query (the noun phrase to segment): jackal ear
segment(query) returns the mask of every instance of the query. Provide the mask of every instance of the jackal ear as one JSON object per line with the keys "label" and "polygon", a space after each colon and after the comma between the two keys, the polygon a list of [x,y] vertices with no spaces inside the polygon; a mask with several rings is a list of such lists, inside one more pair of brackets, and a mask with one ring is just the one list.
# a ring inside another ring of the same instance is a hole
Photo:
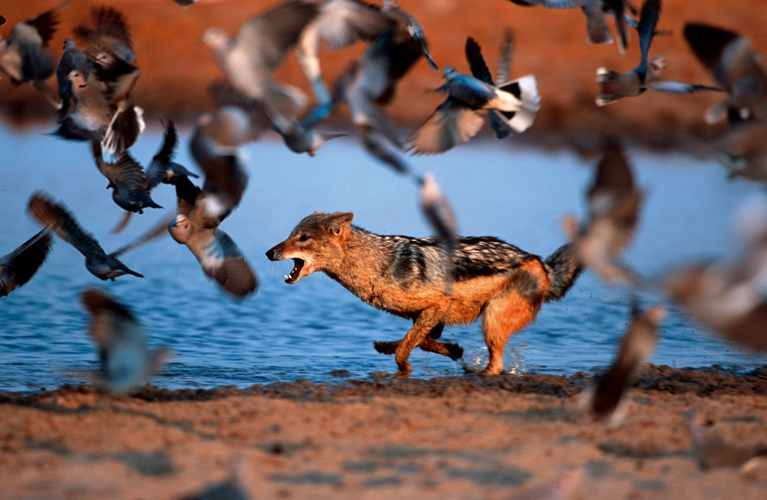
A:
{"label": "jackal ear", "polygon": [[340,233],[341,230],[352,222],[354,214],[350,212],[346,213],[334,212],[326,222],[329,232],[336,234]]}

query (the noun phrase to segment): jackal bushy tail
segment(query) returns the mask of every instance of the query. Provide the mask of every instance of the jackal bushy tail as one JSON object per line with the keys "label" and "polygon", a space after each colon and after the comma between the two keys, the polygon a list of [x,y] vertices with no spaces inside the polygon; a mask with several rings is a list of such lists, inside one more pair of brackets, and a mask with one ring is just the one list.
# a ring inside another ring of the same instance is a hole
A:
{"label": "jackal bushy tail", "polygon": [[562,246],[544,260],[543,265],[549,280],[549,288],[544,300],[546,302],[554,301],[562,299],[569,289],[571,288],[581,271],[581,266],[575,248],[569,243]]}

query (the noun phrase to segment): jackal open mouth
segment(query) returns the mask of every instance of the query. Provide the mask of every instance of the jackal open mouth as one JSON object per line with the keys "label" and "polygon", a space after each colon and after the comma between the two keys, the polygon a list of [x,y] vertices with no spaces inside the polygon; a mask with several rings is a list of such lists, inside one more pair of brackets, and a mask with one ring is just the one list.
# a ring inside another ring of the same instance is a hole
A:
{"label": "jackal open mouth", "polygon": [[298,281],[300,274],[304,264],[304,262],[302,259],[294,258],[294,266],[290,273],[286,278],[285,281],[288,284],[292,284]]}

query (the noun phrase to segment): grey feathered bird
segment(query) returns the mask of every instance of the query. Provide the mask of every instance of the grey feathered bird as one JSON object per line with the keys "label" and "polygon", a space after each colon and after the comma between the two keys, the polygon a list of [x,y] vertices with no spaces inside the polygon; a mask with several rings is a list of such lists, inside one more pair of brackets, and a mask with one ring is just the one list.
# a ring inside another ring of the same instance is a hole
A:
{"label": "grey feathered bird", "polygon": [[581,8],[587,18],[588,41],[594,44],[611,43],[613,39],[607,24],[605,14],[609,13],[615,18],[618,41],[618,47],[621,54],[625,53],[629,38],[627,26],[633,24],[633,20],[626,14],[627,4],[626,0],[509,0],[517,5],[526,6],[533,6],[540,5],[548,9],[560,9]]}
{"label": "grey feathered bird", "polygon": [[399,70],[403,73],[408,70],[404,66],[408,67],[414,63],[421,54],[436,72],[440,69],[433,59],[429,51],[427,42],[423,28],[419,22],[410,14],[399,6],[398,0],[384,0],[381,12],[385,13],[393,19],[396,23],[394,42],[400,55],[399,56],[401,60],[397,63],[404,67]]}
{"label": "grey feathered bird", "polygon": [[291,0],[253,17],[241,25],[236,37],[232,39],[220,28],[209,28],[203,36],[203,42],[214,52],[221,67],[231,84],[248,98],[262,100],[267,107],[266,111],[272,119],[282,115],[276,109],[277,103],[292,102],[294,108],[299,109],[304,105],[306,98],[302,91],[292,86],[273,80],[272,74],[282,62],[287,52],[296,45],[303,29],[315,18],[319,11],[319,5],[301,0]]}
{"label": "grey feathered bird", "polygon": [[78,25],[73,30],[74,35],[87,46],[86,52],[91,60],[100,60],[106,64],[105,60],[120,61],[130,65],[136,65],[136,58],[129,26],[125,17],[121,12],[114,8],[106,6],[92,9],[91,16],[94,27],[86,25]]}
{"label": "grey feathered bird", "polygon": [[483,110],[497,110],[500,117],[516,132],[522,132],[532,125],[540,104],[535,77],[528,75],[514,81],[492,86],[486,64],[482,58],[479,46],[470,36],[466,43],[466,57],[475,76],[460,74],[454,67],[447,67],[444,72],[445,84],[436,90],[447,94],[447,98],[412,137],[410,149],[416,154],[430,154],[441,153],[474,137],[484,124]]}
{"label": "grey feathered bird", "polygon": [[146,175],[141,165],[126,151],[122,152],[116,163],[104,162],[100,142],[92,141],[92,149],[95,162],[99,170],[109,181],[107,188],[113,188],[112,197],[116,204],[127,211],[142,214],[144,208],[163,208],[151,199]]}
{"label": "grey feathered bird", "polygon": [[597,166],[594,178],[587,192],[588,219],[580,229],[575,218],[568,216],[563,221],[564,228],[574,246],[581,263],[590,269],[607,283],[640,284],[640,278],[620,260],[620,254],[630,242],[633,237],[638,220],[643,194],[636,189],[630,165],[620,144],[613,140],[608,140],[605,146],[603,155]]}
{"label": "grey feathered bird", "polygon": [[100,370],[92,376],[96,384],[113,393],[123,393],[132,389],[157,372],[170,357],[171,353],[168,349],[149,350],[147,343],[147,334],[135,315],[126,307],[99,289],[91,288],[82,293],[82,301],[91,316],[89,333],[98,348],[100,365]]}
{"label": "grey feathered bird", "polygon": [[421,209],[427,221],[434,231],[438,241],[445,250],[445,257],[446,261],[445,268],[448,275],[446,280],[448,290],[452,288],[453,278],[453,257],[458,243],[458,228],[454,213],[447,198],[441,190],[432,174],[428,173],[422,178],[419,196]]}
{"label": "grey feathered bird", "polygon": [[[397,85],[402,78],[423,55],[436,71],[437,67],[428,51],[428,47],[421,25],[409,14],[400,8],[397,2],[386,0],[381,10],[396,22],[395,26],[385,31],[377,37],[354,65],[340,76],[336,83],[332,103],[345,102],[349,108],[353,123],[358,133],[364,136],[371,130],[376,130],[401,149],[401,142],[395,128],[383,107],[393,101]],[[326,114],[330,112],[329,108],[320,106],[319,110]]]}
{"label": "grey feathered bird", "polygon": [[89,76],[92,69],[92,64],[85,53],[77,48],[76,43],[73,39],[67,38],[64,43],[64,51],[59,64],[56,70],[56,74],[62,106],[60,112],[61,116],[66,116],[72,106],[72,102],[75,98],[75,93],[73,87],[73,80],[77,80],[80,85],[86,85]]}
{"label": "grey feathered bird", "polygon": [[331,99],[322,77],[319,55],[320,45],[323,44],[327,50],[337,50],[351,45],[362,40],[371,41],[386,30],[394,26],[394,20],[371,5],[354,0],[326,0],[320,4],[318,15],[302,30],[297,47],[297,57],[312,87],[317,103],[321,106],[330,103]]}
{"label": "grey feathered bird", "polygon": [[732,124],[748,120],[762,120],[767,117],[767,75],[763,66],[761,55],[753,49],[748,39],[737,32],[701,23],[688,23],[684,29],[684,36],[692,51],[718,84],[727,91],[729,97],[706,111],[705,118],[708,123],[714,123],[726,117]]}
{"label": "grey feathered bird", "polygon": [[44,229],[38,233],[12,252],[0,258],[0,297],[6,296],[29,281],[43,263],[51,249],[52,239],[49,229]]}
{"label": "grey feathered bird", "polygon": [[169,120],[165,128],[164,139],[159,151],[154,156],[149,166],[146,170],[146,179],[148,190],[152,189],[161,183],[172,184],[174,179],[180,176],[199,178],[199,175],[195,174],[176,162],[172,161],[177,143],[178,138],[175,126],[173,121]]}
{"label": "grey feathered bird", "polygon": [[88,271],[101,280],[114,279],[125,274],[129,274],[139,277],[144,277],[130,269],[118,260],[119,253],[106,254],[95,238],[83,230],[74,218],[62,204],[56,202],[43,192],[35,192],[30,198],[28,204],[28,211],[38,222],[44,225],[54,232],[63,240],[69,243],[86,257],[85,265]]}
{"label": "grey feathered bird", "polygon": [[767,209],[756,210],[752,207],[747,207],[747,246],[738,257],[729,262],[719,261],[697,263],[674,271],[663,278],[662,285],[676,303],[697,321],[731,341],[754,350],[767,351],[767,302],[762,291],[767,283]]}
{"label": "grey feathered bird", "polygon": [[215,120],[198,126],[190,144],[192,155],[205,174],[205,180],[202,190],[195,186],[184,176],[174,180],[178,199],[178,215],[168,224],[168,230],[175,241],[186,246],[198,260],[205,274],[216,281],[224,290],[237,297],[244,298],[255,292],[259,283],[255,273],[233,240],[224,232],[219,229],[219,225],[239,203],[247,185],[247,175],[238,158],[236,150],[231,146],[221,146],[221,144],[236,143],[239,133],[222,135],[221,129],[210,125],[215,124]]}
{"label": "grey feathered bird", "polygon": [[298,154],[305,153],[313,157],[315,153],[323,144],[329,140],[346,136],[346,133],[341,133],[327,132],[314,129],[312,124],[307,122],[302,123],[296,118],[292,118],[283,122],[280,120],[274,122],[274,130],[279,133],[290,150]]}
{"label": "grey feathered bird", "polygon": [[611,367],[597,379],[595,386],[585,393],[585,405],[590,414],[597,420],[612,420],[615,424],[621,417],[620,404],[626,391],[634,381],[637,371],[652,353],[658,338],[658,325],[665,316],[665,310],[657,305],[643,312],[634,304],[632,308],[632,319],[627,331],[621,340],[617,355]]}
{"label": "grey feathered bird", "polygon": [[96,29],[80,25],[73,31],[88,45],[84,52],[92,66],[92,70],[86,75],[78,68],[71,69],[65,76],[66,67],[62,69],[62,76],[70,81],[75,103],[74,109],[60,117],[59,126],[54,134],[70,140],[85,140],[100,141],[109,154],[118,155],[130,147],[138,138],[145,128],[142,109],[134,104],[132,91],[140,75],[132,45],[130,32],[123,15],[109,6],[93,11]]}
{"label": "grey feathered bird", "polygon": [[0,69],[8,75],[14,84],[27,84],[43,92],[46,98],[57,108],[62,107],[57,92],[50,87],[46,81],[54,72],[56,68],[55,61],[48,50],[48,45],[54,34],[59,21],[56,11],[71,0],[65,0],[61,4],[35,17],[15,24],[7,38],[0,37]]}
{"label": "grey feathered bird", "polygon": [[[343,101],[349,109],[353,126],[359,135],[364,136],[374,130],[385,137],[400,150],[402,146],[397,130],[383,107],[389,103],[398,79],[393,77],[388,72],[395,56],[389,49],[392,45],[393,31],[388,31],[379,37],[356,63],[336,80],[332,105]],[[322,119],[331,111],[330,106],[318,107],[312,115],[319,114],[315,121]]]}
{"label": "grey feathered bird", "polygon": [[660,78],[658,73],[666,67],[666,58],[655,58],[652,62],[648,60],[649,49],[653,38],[656,33],[656,28],[661,9],[661,0],[646,0],[642,7],[638,29],[641,54],[641,63],[628,73],[618,73],[603,67],[597,69],[597,81],[599,85],[600,92],[596,99],[597,105],[604,106],[625,97],[630,97],[640,95],[648,89],[666,93],[679,94],[688,94],[703,91],[722,91],[722,89],[703,85],[683,83]]}

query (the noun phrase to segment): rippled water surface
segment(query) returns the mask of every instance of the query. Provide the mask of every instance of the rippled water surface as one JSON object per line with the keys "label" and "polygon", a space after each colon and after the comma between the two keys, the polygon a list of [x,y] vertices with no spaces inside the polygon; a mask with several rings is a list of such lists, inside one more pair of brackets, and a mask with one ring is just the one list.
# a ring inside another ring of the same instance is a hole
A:
{"label": "rippled water surface", "polygon": [[[285,238],[300,219],[314,211],[354,211],[356,224],[376,233],[427,236],[430,232],[418,209],[416,187],[369,159],[351,138],[325,144],[315,158],[295,155],[278,142],[264,141],[244,148],[250,183],[240,207],[220,226],[239,244],[263,282],[255,298],[234,303],[204,276],[194,256],[168,237],[123,256],[124,262],[147,278],[123,277],[114,282],[101,282],[85,270],[83,257],[72,247],[58,239],[46,263],[28,284],[0,301],[0,390],[29,391],[75,381],[69,371],[96,368],[96,354],[87,334],[88,318],[78,298],[85,287],[100,286],[134,309],[151,335],[151,343],[175,350],[173,362],[152,383],[172,388],[254,384],[305,378],[317,382],[332,380],[333,370],[347,370],[360,379],[379,371],[395,372],[394,359],[374,352],[373,341],[402,338],[411,323],[369,307],[325,275],[317,273],[290,287],[282,281],[293,263],[267,261],[265,251]],[[582,194],[591,177],[594,160],[585,161],[572,154],[513,148],[508,143],[472,142],[439,157],[412,159],[415,169],[432,172],[451,201],[463,235],[494,235],[535,254],[548,255],[565,241],[558,222],[566,212],[584,213]],[[728,182],[718,164],[680,155],[659,155],[629,150],[639,182],[648,192],[640,229],[625,259],[646,276],[656,277],[695,258],[726,256],[738,247],[732,217],[744,201],[761,193],[760,186],[743,181]],[[84,143],[66,143],[33,131],[20,134],[0,127],[0,255],[8,253],[40,229],[24,212],[29,195],[42,188],[64,202],[109,253],[135,237],[168,212],[155,209],[135,218],[120,236],[108,233],[121,216]],[[631,293],[625,289],[605,287],[587,272],[563,301],[544,306],[536,322],[509,340],[505,364],[510,370],[570,374],[579,370],[591,371],[609,364],[630,312]],[[719,340],[672,309],[662,326],[662,337],[650,361],[679,367],[723,365],[743,370],[766,361]],[[475,367],[485,359],[484,342],[478,325],[446,328],[443,338],[459,342],[466,350],[464,362]],[[411,357],[415,377],[462,373],[461,364],[416,350]],[[132,151],[141,163],[149,162],[162,140],[159,130],[144,134]],[[174,209],[175,192],[163,184],[152,197],[167,209]],[[182,130],[178,160],[193,168],[187,150],[188,130]],[[644,291],[641,304],[664,301],[662,295]]]}

